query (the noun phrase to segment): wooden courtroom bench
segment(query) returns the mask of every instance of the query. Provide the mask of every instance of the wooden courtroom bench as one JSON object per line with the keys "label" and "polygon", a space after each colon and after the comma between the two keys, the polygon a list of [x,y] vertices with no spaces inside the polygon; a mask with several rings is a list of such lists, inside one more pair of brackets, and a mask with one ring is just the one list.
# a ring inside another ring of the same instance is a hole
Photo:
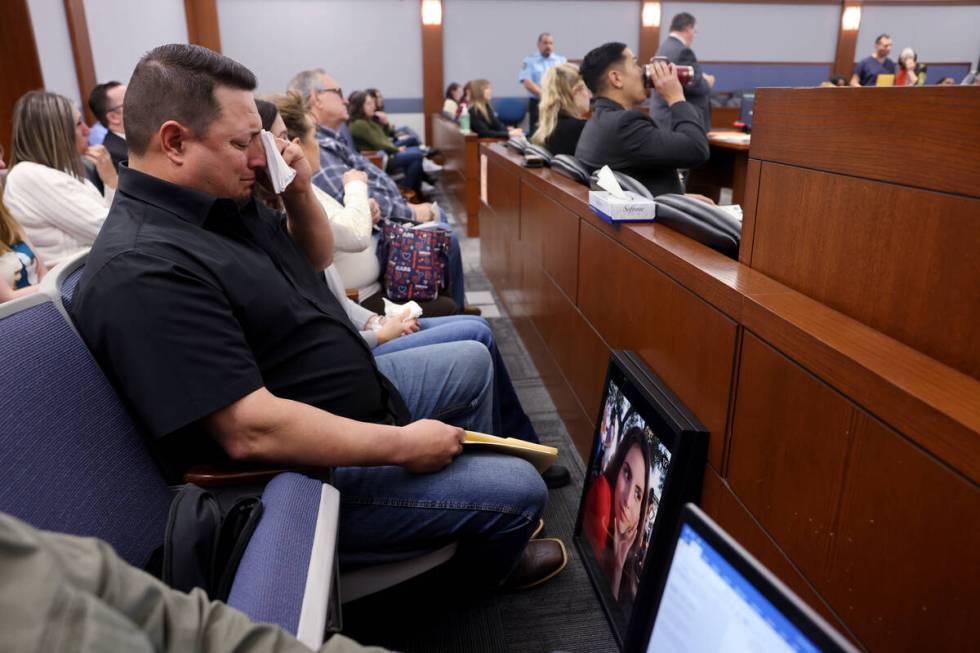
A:
{"label": "wooden courtroom bench", "polygon": [[[761,89],[756,96],[753,139],[746,177],[745,219],[739,261],[734,261],[659,224],[609,226],[588,210],[587,189],[550,170],[522,168],[520,157],[500,144],[480,146],[487,159],[487,202],[481,206],[481,261],[539,369],[582,458],[587,461],[610,349],[633,349],[711,431],[702,502],[705,510],[815,609],[866,650],[968,650],[976,646],[975,619],[980,598],[980,255],[980,95],[969,88],[937,88]],[[918,126],[915,140],[894,137],[908,123]]]}
{"label": "wooden courtroom bench", "polygon": [[474,133],[465,134],[460,131],[458,124],[440,114],[431,114],[433,135],[432,146],[441,151],[445,159],[441,180],[444,189],[453,196],[465,211],[465,216],[457,216],[457,220],[465,218],[467,236],[476,237],[480,235],[479,224],[480,184],[480,165],[478,149],[480,142],[494,142],[500,139],[481,139]]}

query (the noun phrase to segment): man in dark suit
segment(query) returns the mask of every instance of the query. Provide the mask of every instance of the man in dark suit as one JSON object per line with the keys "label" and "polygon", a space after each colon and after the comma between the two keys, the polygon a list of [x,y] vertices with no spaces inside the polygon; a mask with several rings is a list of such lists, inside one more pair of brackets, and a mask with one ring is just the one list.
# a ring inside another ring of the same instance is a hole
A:
{"label": "man in dark suit", "polygon": [[103,143],[110,155],[113,164],[117,171],[120,162],[128,160],[128,148],[125,137],[123,110],[123,102],[126,86],[117,81],[110,81],[96,86],[89,95],[89,105],[96,118],[108,130]]}
{"label": "man in dark suit", "polygon": [[656,93],[663,99],[668,109],[667,119],[659,123],[638,109],[647,98],[644,68],[638,65],[632,52],[624,44],[613,42],[601,46],[587,53],[580,68],[583,79],[596,98],[592,114],[582,132],[574,156],[592,171],[604,165],[633,177],[646,186],[654,195],[684,192],[676,169],[698,166],[708,160],[710,150],[698,110],[686,100],[673,64],[659,62],[649,65],[650,77]]}
{"label": "man in dark suit", "polygon": [[[674,16],[670,26],[669,37],[662,43],[657,51],[655,56],[663,56],[676,65],[692,66],[695,74],[690,82],[684,86],[684,94],[687,101],[695,105],[701,114],[703,127],[707,132],[711,126],[710,94],[715,82],[714,76],[703,72],[691,47],[695,33],[695,18],[689,13],[683,12]],[[657,95],[652,95],[651,100],[651,113],[658,122],[667,119],[669,112],[666,103]]]}

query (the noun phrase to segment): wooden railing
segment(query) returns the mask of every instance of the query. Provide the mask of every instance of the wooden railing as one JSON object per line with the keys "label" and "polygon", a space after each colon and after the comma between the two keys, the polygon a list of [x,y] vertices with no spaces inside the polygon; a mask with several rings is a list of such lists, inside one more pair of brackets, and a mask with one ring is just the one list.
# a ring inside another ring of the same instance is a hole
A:
{"label": "wooden railing", "polygon": [[[980,113],[980,94],[951,89],[772,89],[757,94],[740,261],[733,261],[659,224],[611,227],[588,210],[587,189],[547,169],[523,169],[518,156],[499,144],[480,147],[487,158],[488,202],[481,207],[481,263],[513,318],[581,455],[587,460],[609,349],[634,349],[711,431],[702,507],[806,600],[861,646],[874,650],[967,650],[976,642],[974,620],[980,600],[980,370],[980,198],[980,124],[958,119]],[[889,106],[897,124],[937,106],[914,142],[892,137],[888,124],[859,130],[872,106]]]}

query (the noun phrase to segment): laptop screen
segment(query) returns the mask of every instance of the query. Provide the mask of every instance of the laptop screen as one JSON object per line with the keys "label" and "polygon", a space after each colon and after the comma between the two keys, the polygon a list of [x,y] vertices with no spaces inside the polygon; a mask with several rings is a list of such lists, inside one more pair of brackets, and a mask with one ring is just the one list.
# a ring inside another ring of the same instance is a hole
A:
{"label": "laptop screen", "polygon": [[822,651],[848,651],[852,648],[824,622],[742,550],[708,519],[689,506],[685,509],[669,571],[663,589],[646,652],[686,652],[751,651],[816,653]]}

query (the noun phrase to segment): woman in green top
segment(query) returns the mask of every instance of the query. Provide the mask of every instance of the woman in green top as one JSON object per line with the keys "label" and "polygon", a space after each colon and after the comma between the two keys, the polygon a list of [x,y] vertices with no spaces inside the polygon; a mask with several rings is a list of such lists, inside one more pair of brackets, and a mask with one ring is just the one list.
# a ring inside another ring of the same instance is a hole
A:
{"label": "woman in green top", "polygon": [[376,110],[375,99],[362,91],[355,91],[349,98],[349,128],[357,148],[361,151],[380,150],[388,154],[387,172],[392,173],[404,172],[404,178],[400,184],[413,190],[421,197],[421,184],[423,180],[423,165],[424,153],[417,147],[396,146],[381,124],[373,120]]}

